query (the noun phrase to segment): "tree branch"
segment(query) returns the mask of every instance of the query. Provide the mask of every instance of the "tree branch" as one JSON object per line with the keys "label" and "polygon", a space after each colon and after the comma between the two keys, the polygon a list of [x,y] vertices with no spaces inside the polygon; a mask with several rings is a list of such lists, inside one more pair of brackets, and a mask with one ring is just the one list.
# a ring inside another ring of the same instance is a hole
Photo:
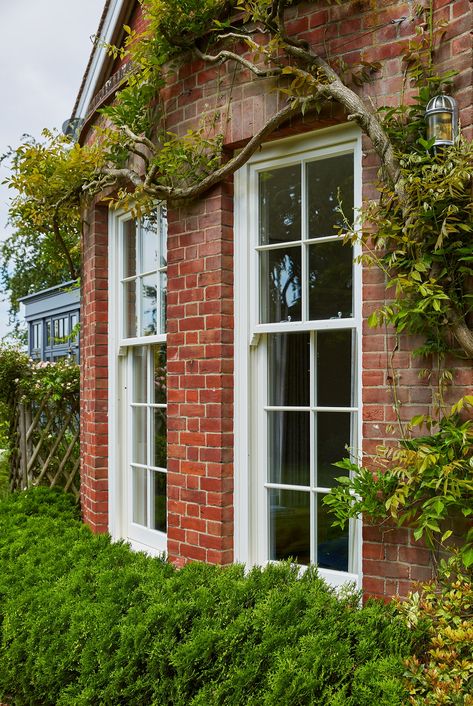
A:
{"label": "tree branch", "polygon": [[227,50],[221,50],[217,55],[211,55],[204,53],[196,46],[194,50],[198,57],[204,61],[212,64],[219,63],[229,60],[234,61],[246,68],[259,78],[267,78],[281,75],[281,69],[277,68],[271,69],[261,69],[251,62],[242,56]]}
{"label": "tree branch", "polygon": [[75,267],[68,248],[61,234],[58,222],[57,208],[52,218],[53,233],[56,240],[66,259],[67,263],[72,279],[77,279],[78,273]]}
{"label": "tree branch", "polygon": [[258,133],[256,133],[240,152],[227,162],[206,177],[198,184],[189,187],[181,188],[177,188],[165,186],[154,186],[149,193],[159,199],[174,201],[184,201],[199,196],[216,184],[232,174],[238,169],[243,166],[262,144],[266,138],[278,128],[283,123],[300,113],[301,109],[299,105],[290,104],[284,107],[265,124]]}
{"label": "tree branch", "polygon": [[150,150],[153,155],[156,151],[156,145],[149,139],[144,135],[136,135],[128,126],[124,125],[122,128],[124,132],[129,139],[131,141],[136,144],[140,144],[146,147]]}
{"label": "tree branch", "polygon": [[394,153],[393,147],[377,116],[370,110],[356,93],[342,82],[338,75],[323,58],[299,44],[295,45],[291,40],[285,39],[283,47],[287,53],[309,67],[308,74],[314,78],[314,67],[328,80],[324,86],[323,93],[337,102],[346,110],[349,119],[356,121],[363,131],[370,139],[381,161],[392,184],[396,186],[399,198],[403,201],[402,186],[399,182],[399,165]]}
{"label": "tree branch", "polygon": [[140,188],[149,195],[159,200],[178,202],[196,198],[243,166],[256,151],[267,137],[278,128],[281,124],[300,113],[301,109],[299,105],[290,104],[284,107],[267,122],[263,127],[246,145],[240,152],[219,168],[204,178],[197,184],[192,186],[179,188],[151,183],[151,170],[156,168],[152,166],[149,174],[141,177],[131,169],[104,169],[102,173],[105,178],[110,178],[123,182],[131,182],[133,186]]}

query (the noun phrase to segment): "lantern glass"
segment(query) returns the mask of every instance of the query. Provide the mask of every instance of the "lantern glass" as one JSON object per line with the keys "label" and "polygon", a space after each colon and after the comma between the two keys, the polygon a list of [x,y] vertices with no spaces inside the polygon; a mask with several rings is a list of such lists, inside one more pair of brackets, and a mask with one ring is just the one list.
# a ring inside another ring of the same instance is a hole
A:
{"label": "lantern glass", "polygon": [[427,129],[428,139],[435,138],[435,142],[447,142],[449,143],[453,142],[453,129],[452,114],[449,112],[438,112],[428,116]]}

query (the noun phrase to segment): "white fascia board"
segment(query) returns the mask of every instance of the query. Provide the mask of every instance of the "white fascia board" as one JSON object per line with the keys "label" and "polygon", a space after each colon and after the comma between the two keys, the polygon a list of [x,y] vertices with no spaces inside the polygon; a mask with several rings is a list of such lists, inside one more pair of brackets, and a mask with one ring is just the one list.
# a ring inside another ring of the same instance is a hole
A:
{"label": "white fascia board", "polygon": [[107,58],[103,43],[110,43],[114,34],[123,7],[127,4],[128,0],[112,0],[107,13],[98,42],[94,48],[92,61],[88,71],[86,79],[74,117],[79,118],[84,118],[88,107],[96,91],[96,85],[102,69],[105,59]]}

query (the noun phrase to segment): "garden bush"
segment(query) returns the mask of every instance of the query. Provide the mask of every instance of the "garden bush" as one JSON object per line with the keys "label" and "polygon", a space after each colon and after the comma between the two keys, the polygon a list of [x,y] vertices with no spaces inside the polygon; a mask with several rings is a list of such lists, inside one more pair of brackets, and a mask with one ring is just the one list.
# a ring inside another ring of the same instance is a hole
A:
{"label": "garden bush", "polygon": [[81,523],[71,497],[42,487],[25,492],[12,494],[0,504],[0,698],[13,705],[148,705],[163,706],[228,704],[243,706],[322,704],[326,706],[393,706],[405,702],[407,693],[403,681],[404,664],[422,633],[420,629],[408,629],[393,607],[374,601],[361,608],[359,593],[349,589],[338,596],[310,569],[300,579],[288,563],[245,572],[242,566],[223,568],[193,563],[178,571],[162,560],[131,552],[124,543],[112,543],[106,535],[95,536]]}

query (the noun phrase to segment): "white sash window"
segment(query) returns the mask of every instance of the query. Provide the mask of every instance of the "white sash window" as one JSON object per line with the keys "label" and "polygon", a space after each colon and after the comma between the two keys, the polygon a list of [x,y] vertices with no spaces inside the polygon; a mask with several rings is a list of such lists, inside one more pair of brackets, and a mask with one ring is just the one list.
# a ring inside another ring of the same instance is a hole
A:
{"label": "white sash window", "polygon": [[346,221],[353,223],[354,209],[360,205],[360,149],[358,132],[349,128],[320,132],[316,137],[288,140],[266,147],[236,174],[236,378],[241,382],[236,391],[236,555],[239,560],[257,564],[290,558],[302,566],[316,562],[323,577],[336,584],[359,579],[359,539],[355,522],[345,532],[331,526],[333,521],[321,501],[342,471],[331,464],[358,449],[360,420],[359,399],[360,274],[351,245],[344,245],[338,232]]}
{"label": "white sash window", "polygon": [[167,234],[165,210],[161,207],[150,217],[138,221],[127,215],[111,216],[110,238],[110,326],[111,330],[110,363],[110,521],[112,536],[128,539],[136,548],[155,553],[165,552],[166,548],[166,266],[166,238]]}

